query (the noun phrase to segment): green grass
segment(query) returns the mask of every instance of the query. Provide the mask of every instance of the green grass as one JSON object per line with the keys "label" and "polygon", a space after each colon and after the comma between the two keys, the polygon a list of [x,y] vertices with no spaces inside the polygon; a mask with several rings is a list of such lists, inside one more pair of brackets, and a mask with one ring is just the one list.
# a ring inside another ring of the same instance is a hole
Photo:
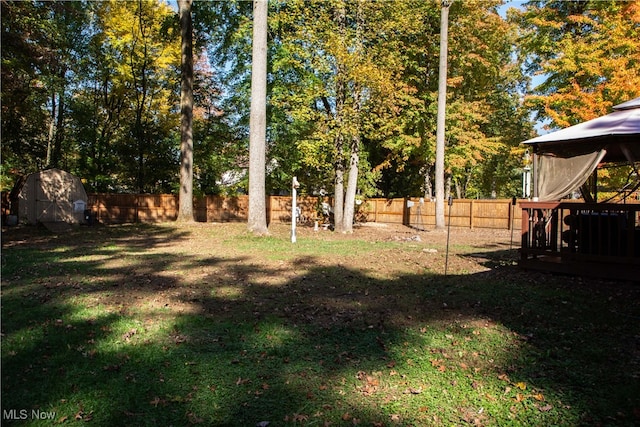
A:
{"label": "green grass", "polygon": [[[622,283],[597,282],[520,271],[505,261],[504,254],[497,254],[499,268],[466,273],[455,268],[445,277],[431,272],[416,273],[415,260],[421,246],[330,237],[302,238],[293,248],[285,234],[256,238],[233,226],[196,231],[165,226],[128,226],[89,230],[63,239],[33,230],[42,244],[4,247],[2,273],[2,425],[52,425],[51,420],[35,420],[31,414],[55,414],[54,423],[66,424],[159,426],[172,425],[253,426],[265,420],[272,426],[303,425],[449,426],[453,425],[524,426],[637,425],[640,421],[640,287]],[[27,414],[26,419],[9,421],[7,416]],[[188,251],[191,242],[201,250]]]}
{"label": "green grass", "polygon": [[297,240],[296,244],[292,245],[289,239],[278,236],[257,236],[247,233],[224,241],[240,252],[249,250],[260,252],[269,260],[288,260],[303,256],[323,257],[330,256],[365,256],[369,253],[385,249],[390,250],[401,247],[397,242],[380,242],[374,243],[356,240],[302,239]]}

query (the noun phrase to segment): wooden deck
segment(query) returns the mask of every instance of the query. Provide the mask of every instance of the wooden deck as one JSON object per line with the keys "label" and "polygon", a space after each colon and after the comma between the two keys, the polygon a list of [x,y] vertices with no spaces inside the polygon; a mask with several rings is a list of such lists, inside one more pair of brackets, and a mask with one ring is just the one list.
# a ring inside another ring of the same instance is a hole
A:
{"label": "wooden deck", "polygon": [[558,273],[596,277],[619,280],[640,281],[640,204],[593,204],[570,202],[522,202],[522,243],[519,263],[521,267]]}

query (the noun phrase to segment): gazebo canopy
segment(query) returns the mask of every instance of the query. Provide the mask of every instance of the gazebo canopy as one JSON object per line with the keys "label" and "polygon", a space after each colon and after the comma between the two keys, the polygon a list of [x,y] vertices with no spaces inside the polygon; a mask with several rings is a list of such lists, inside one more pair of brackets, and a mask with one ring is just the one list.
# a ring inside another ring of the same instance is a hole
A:
{"label": "gazebo canopy", "polygon": [[640,97],[614,107],[614,112],[592,120],[551,133],[527,140],[522,143],[531,147],[536,155],[534,166],[535,195],[542,201],[558,200],[581,187],[600,163],[634,163],[640,161]]}
{"label": "gazebo canopy", "polygon": [[592,120],[554,132],[524,141],[524,144],[533,146],[535,153],[542,155],[551,155],[559,157],[573,157],[605,149],[606,153],[602,161],[611,162],[640,161],[640,97],[613,107],[614,112]]}

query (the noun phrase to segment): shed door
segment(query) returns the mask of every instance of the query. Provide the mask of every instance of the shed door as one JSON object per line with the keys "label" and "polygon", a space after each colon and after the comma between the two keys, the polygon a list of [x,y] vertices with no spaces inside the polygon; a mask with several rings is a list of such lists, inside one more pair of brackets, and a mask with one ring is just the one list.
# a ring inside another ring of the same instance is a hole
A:
{"label": "shed door", "polygon": [[41,178],[36,178],[36,203],[37,221],[44,222],[50,222],[67,221],[73,210],[70,191],[73,180],[55,173]]}

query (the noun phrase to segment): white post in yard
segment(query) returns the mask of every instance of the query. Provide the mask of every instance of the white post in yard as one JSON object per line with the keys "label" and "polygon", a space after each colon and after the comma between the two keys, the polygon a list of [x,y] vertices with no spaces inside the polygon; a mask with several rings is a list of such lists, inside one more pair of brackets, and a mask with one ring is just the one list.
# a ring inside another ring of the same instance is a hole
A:
{"label": "white post in yard", "polygon": [[300,187],[296,177],[294,176],[292,180],[292,209],[291,211],[292,215],[291,236],[291,242],[294,243],[296,242],[296,234],[297,212],[297,188]]}
{"label": "white post in yard", "polygon": [[531,198],[531,157],[527,149],[523,157],[523,162],[524,166],[523,168],[522,189],[522,196],[525,200]]}

